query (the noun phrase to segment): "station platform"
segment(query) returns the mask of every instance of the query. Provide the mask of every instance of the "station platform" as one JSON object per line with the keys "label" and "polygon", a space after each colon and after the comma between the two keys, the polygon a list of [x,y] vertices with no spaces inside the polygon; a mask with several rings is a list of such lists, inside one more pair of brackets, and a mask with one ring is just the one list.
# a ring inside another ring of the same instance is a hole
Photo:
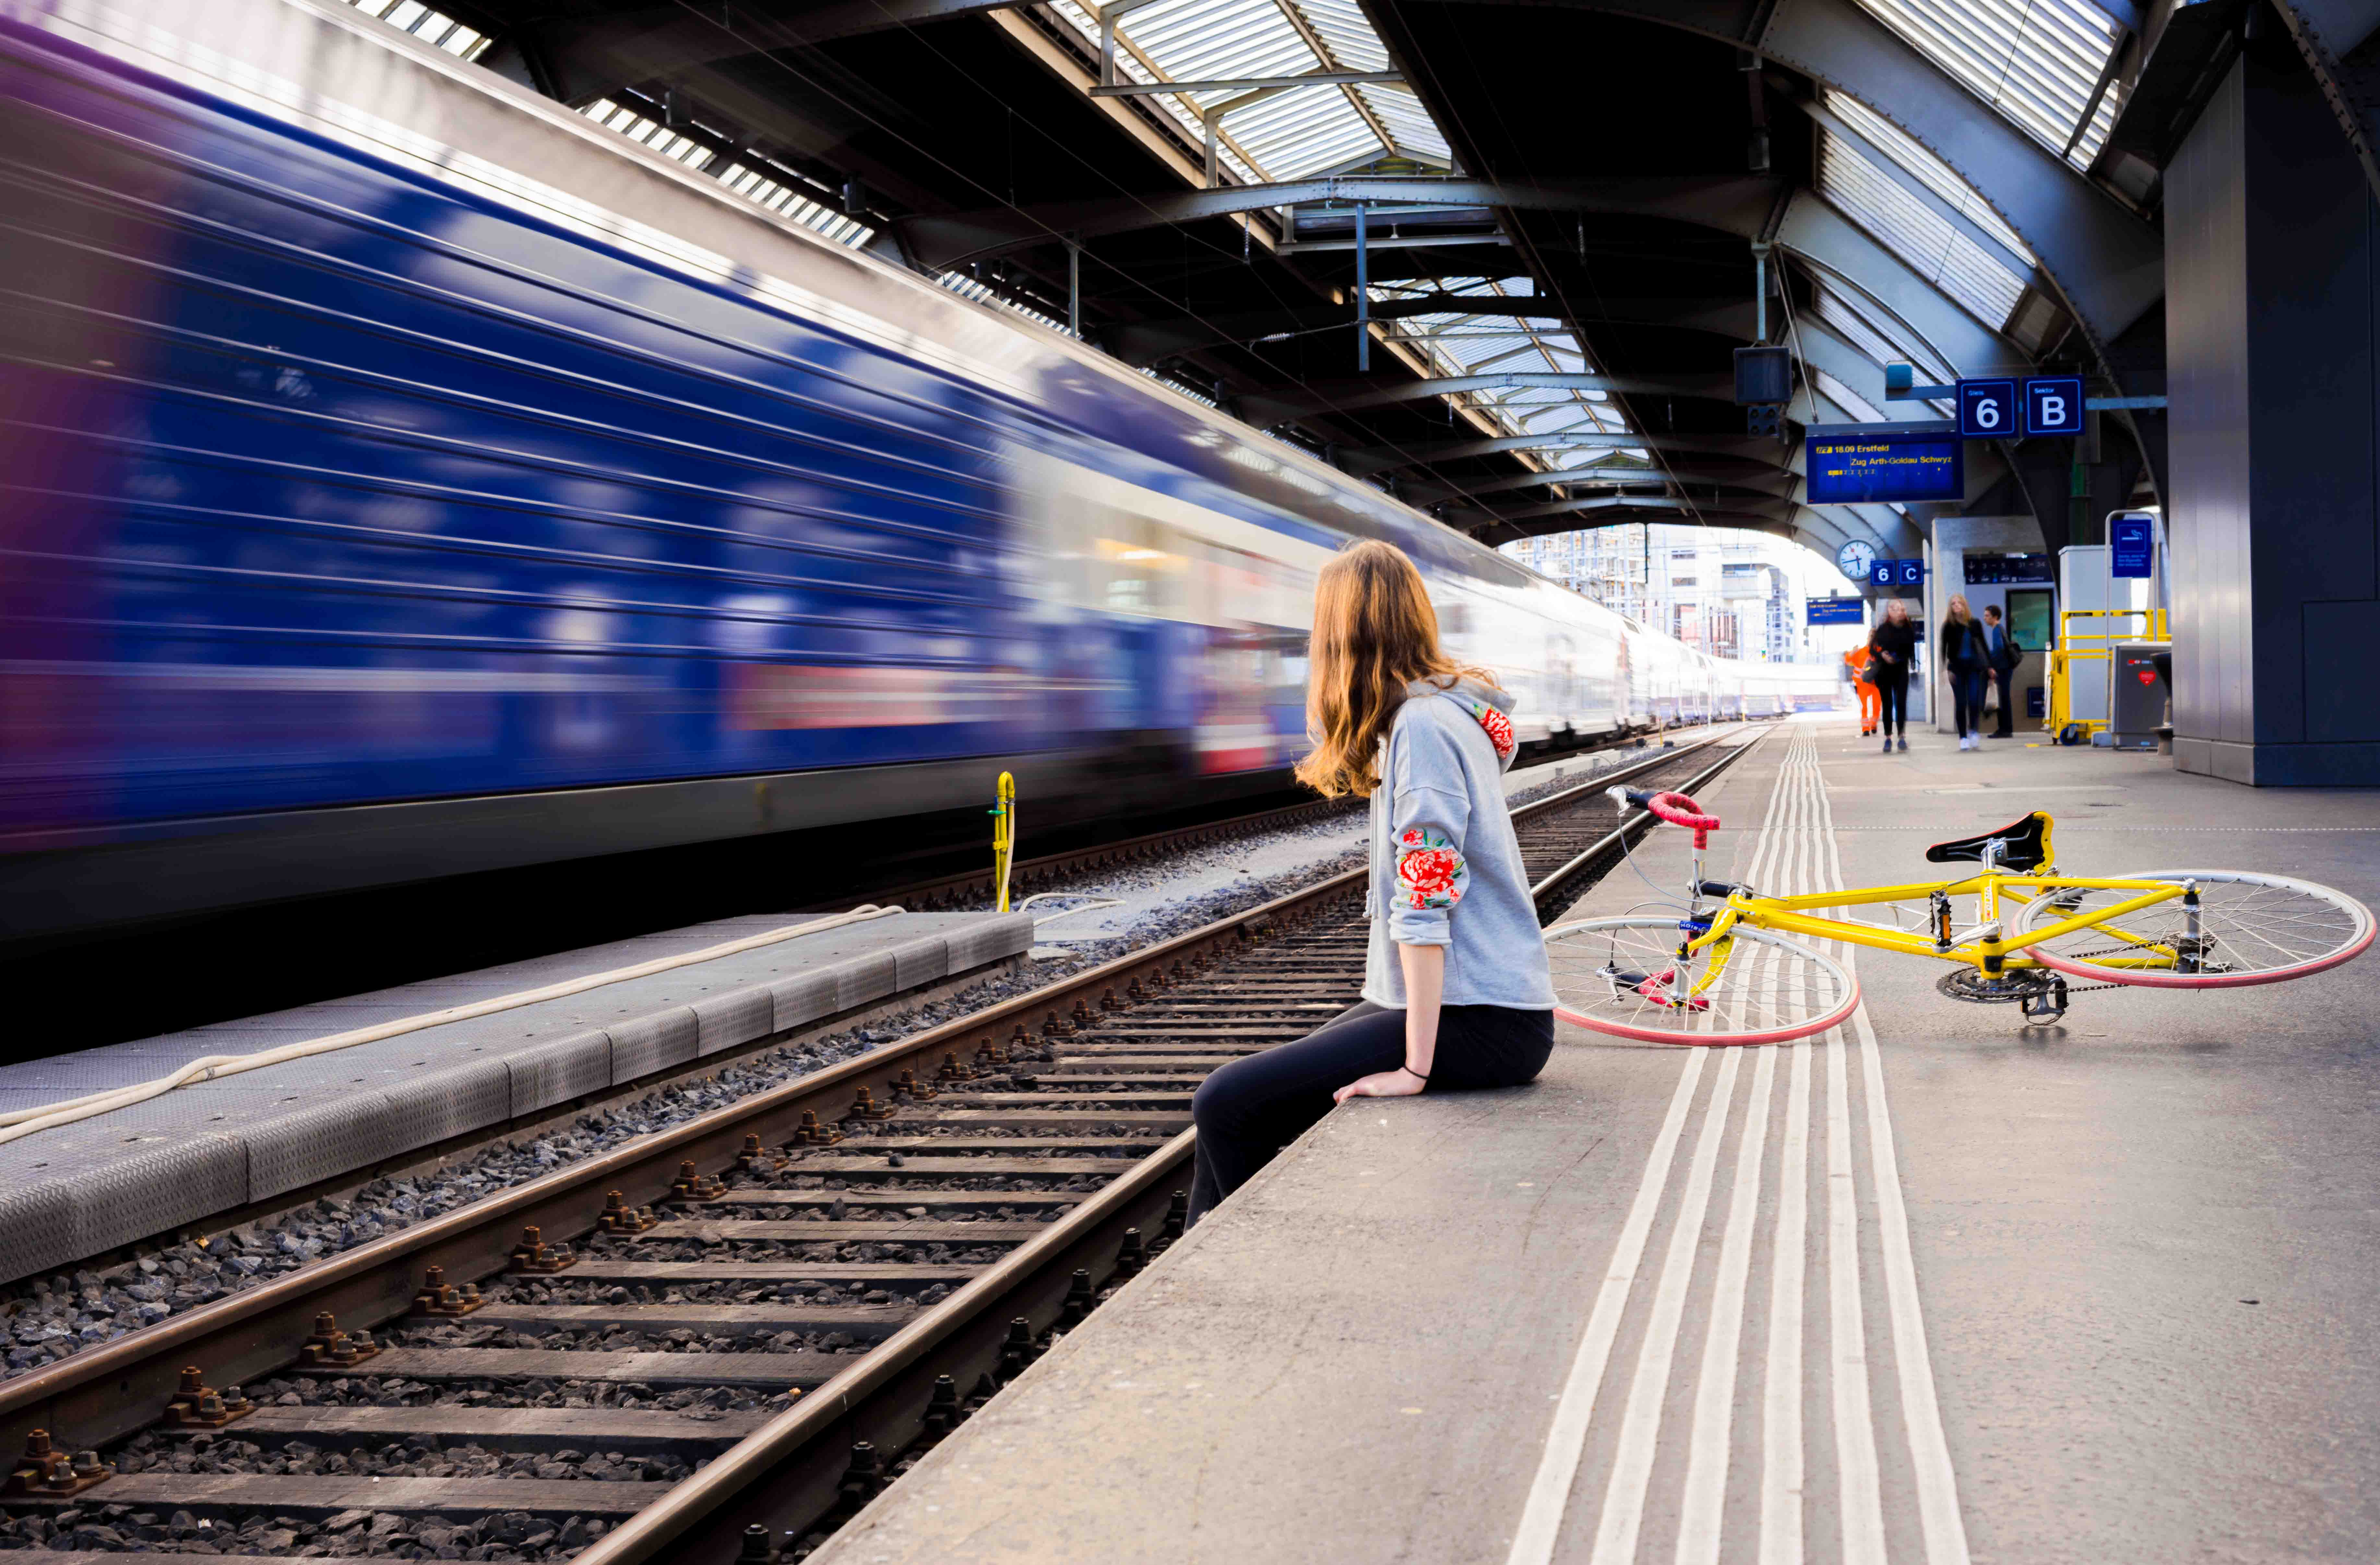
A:
{"label": "station platform", "polygon": [[[2380,1251],[2373,1110],[2380,1097],[2380,960],[2280,986],[2212,992],[2079,991],[2062,1025],[2023,1028],[2013,1006],[1965,1004],[1936,992],[1937,964],[1861,952],[1864,1007],[1839,1030],[1779,1049],[1677,1049],[1561,1028],[1551,1064],[1529,1088],[1346,1104],[1050,1351],[812,1558],[816,1565],[959,1565],[965,1561],[1371,1562],[1868,1561],[2364,1560],[2380,1557]],[[2172,771],[2168,758],[1913,736],[1909,753],[1881,756],[1845,721],[1783,723],[1701,800],[1725,820],[1709,868],[1778,892],[1925,879],[1923,846],[2051,810],[2063,868],[2086,873],[2196,865],[2287,873],[2380,901],[2380,792],[2253,791]],[[1686,834],[1659,831],[1636,857],[1662,886],[1684,880]],[[1623,868],[1571,915],[1619,913],[1654,894]]]}
{"label": "station platform", "polygon": [[205,1056],[253,1054],[623,972],[636,975],[465,1019],[437,1021],[335,1050],[180,1086],[149,1100],[0,1143],[0,1281],[13,1280],[466,1136],[554,1111],[585,1096],[698,1066],[703,1060],[952,979],[1027,951],[1033,920],[1024,914],[910,913],[895,909],[843,922],[783,916],[740,916],[224,1024],[0,1067],[0,1112],[22,1112],[160,1079]]}

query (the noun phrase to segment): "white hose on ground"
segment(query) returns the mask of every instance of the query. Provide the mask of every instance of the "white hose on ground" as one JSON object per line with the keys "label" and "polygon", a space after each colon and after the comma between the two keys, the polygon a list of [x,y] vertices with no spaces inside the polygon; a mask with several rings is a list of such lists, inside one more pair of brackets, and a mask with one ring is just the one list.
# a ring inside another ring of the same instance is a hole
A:
{"label": "white hose on ground", "polygon": [[1022,912],[1034,903],[1051,898],[1081,899],[1082,904],[1035,920],[1037,929],[1050,923],[1099,908],[1122,905],[1123,898],[1091,897],[1079,893],[1053,892],[1034,894],[1017,904],[1012,911]]}
{"label": "white hose on ground", "polygon": [[189,1062],[168,1076],[58,1103],[0,1113],[0,1144],[143,1102],[194,1082],[218,1079],[287,1062],[320,1055],[438,1025],[472,1019],[735,954],[788,940],[905,912],[902,907],[864,904],[849,912],[682,953],[515,993],[249,1054],[210,1056]]}

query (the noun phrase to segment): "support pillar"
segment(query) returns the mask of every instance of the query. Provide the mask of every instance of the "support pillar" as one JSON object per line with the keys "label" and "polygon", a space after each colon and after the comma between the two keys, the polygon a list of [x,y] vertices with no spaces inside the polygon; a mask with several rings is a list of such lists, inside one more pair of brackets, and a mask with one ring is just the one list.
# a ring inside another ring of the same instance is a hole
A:
{"label": "support pillar", "polygon": [[2372,626],[2380,621],[2380,209],[2311,71],[2270,32],[2244,51],[2175,156],[2165,178],[2171,479],[2168,524],[2174,658],[2175,762],[2179,769],[2259,785],[2380,783],[2380,687],[2370,654]]}

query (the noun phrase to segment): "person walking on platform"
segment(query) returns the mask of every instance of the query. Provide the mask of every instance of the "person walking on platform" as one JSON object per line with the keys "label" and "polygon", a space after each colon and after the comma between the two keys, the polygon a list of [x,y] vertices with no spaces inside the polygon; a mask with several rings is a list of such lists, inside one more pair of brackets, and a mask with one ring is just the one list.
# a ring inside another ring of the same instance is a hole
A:
{"label": "person walking on platform", "polygon": [[1905,734],[1910,671],[1912,664],[1918,627],[1910,618],[1904,601],[1897,598],[1889,600],[1873,630],[1867,646],[1873,656],[1869,673],[1881,698],[1880,726],[1885,752],[1893,751],[1897,734],[1899,750],[1907,751]]}
{"label": "person walking on platform", "polygon": [[2024,650],[2003,623],[2002,611],[1995,604],[1983,610],[1987,667],[1998,687],[1998,719],[1991,738],[2013,738],[2012,679]]}
{"label": "person walking on platform", "polygon": [[1362,1002],[1305,1038],[1230,1062],[1210,1074],[1193,1097],[1197,1140],[1189,1216],[1194,1222],[1255,1174],[1280,1150],[1345,1098],[1524,1085],[1536,1077],[1551,1053],[1553,1001],[1548,963],[1501,780],[1517,749],[1509,698],[1483,670],[1458,667],[1443,651],[1422,577],[1405,553],[1383,540],[1357,540],[1319,571],[1309,653],[1307,722],[1314,749],[1296,768],[1297,778],[1329,798],[1350,794],[1369,798],[1369,947]]}
{"label": "person walking on platform", "polygon": [[1941,659],[1950,684],[1960,750],[1978,748],[1989,661],[1982,625],[1976,621],[1963,594],[1952,594],[1940,632]]}
{"label": "person walking on platform", "polygon": [[1847,650],[1842,658],[1849,669],[1859,706],[1862,736],[1874,736],[1876,731],[1879,714],[1879,697],[1870,673],[1874,656],[1872,648],[1864,643]]}

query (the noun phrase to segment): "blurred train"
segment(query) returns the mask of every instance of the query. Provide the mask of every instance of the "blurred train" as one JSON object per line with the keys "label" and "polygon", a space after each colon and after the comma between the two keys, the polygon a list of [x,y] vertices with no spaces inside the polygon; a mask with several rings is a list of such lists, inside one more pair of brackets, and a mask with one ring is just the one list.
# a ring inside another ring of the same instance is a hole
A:
{"label": "blurred train", "polygon": [[1278,786],[1301,744],[1304,637],[1313,570],[1349,537],[1392,539],[1428,574],[1451,649],[1510,684],[1530,745],[1834,703],[1834,670],[1715,661],[1575,596],[1354,480],[1052,333],[825,239],[570,112],[324,0],[0,0],[0,934],[20,937],[475,870],[979,805],[1003,766],[1039,808],[1115,813]]}

